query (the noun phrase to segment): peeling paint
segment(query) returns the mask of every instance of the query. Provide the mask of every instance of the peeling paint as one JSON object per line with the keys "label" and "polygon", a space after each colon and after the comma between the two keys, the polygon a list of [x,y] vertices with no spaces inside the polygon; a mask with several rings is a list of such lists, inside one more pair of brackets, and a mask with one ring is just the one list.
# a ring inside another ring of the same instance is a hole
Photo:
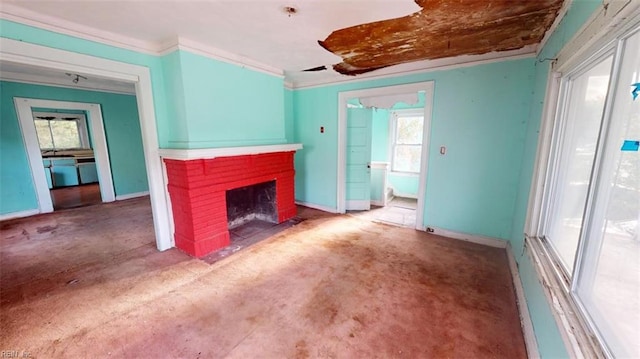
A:
{"label": "peeling paint", "polygon": [[318,41],[323,48],[342,57],[343,62],[333,65],[334,70],[345,75],[355,75],[394,65],[423,60],[429,60],[462,55],[477,55],[497,51],[515,50],[540,42],[558,14],[564,0],[414,0],[423,9],[408,16],[363,24],[334,31],[323,41]]}

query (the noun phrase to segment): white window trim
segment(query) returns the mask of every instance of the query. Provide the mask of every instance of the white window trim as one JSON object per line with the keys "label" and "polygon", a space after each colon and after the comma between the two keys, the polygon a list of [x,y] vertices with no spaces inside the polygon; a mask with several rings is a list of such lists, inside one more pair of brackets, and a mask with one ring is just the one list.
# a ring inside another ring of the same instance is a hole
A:
{"label": "white window trim", "polygon": [[[617,11],[615,16],[605,10],[596,13],[577,35],[562,49],[554,66],[550,68],[533,175],[524,231],[525,249],[531,259],[543,285],[544,291],[570,357],[604,357],[611,356],[599,335],[594,330],[589,318],[581,314],[586,312],[582,306],[571,294],[571,281],[578,278],[569,279],[562,265],[550,252],[547,243],[542,239],[545,210],[545,190],[550,184],[549,172],[553,166],[549,160],[552,153],[554,127],[560,111],[558,105],[561,95],[561,82],[563,71],[567,74],[570,68],[575,72],[579,71],[583,65],[616,47],[622,39],[631,35],[640,25],[640,4],[631,2],[623,11]],[[618,75],[618,69],[620,62],[620,46],[614,55],[611,84],[615,83],[614,77]],[[610,116],[612,91],[610,91],[604,111],[604,116]],[[603,143],[599,140],[597,156],[601,156]],[[594,178],[589,195],[596,187],[597,178]],[[576,42],[581,42],[582,48],[576,51]],[[585,224],[589,219],[589,213],[585,214]],[[578,252],[577,259],[582,254]],[[576,262],[576,268],[581,263]],[[591,33],[591,37],[584,36]],[[573,52],[573,56],[567,55]]]}
{"label": "white window trim", "polygon": [[[78,128],[81,146],[81,148],[76,148],[79,150],[86,150],[91,149],[91,144],[89,140],[86,117],[84,114],[78,113],[69,113],[47,112],[33,112],[34,120],[35,121],[37,117],[50,117],[75,116],[78,118],[74,120],[76,123]],[[60,151],[55,149],[51,149],[55,151]],[[75,148],[70,150],[76,150]]]}
{"label": "white window trim", "polygon": [[[390,127],[389,134],[389,152],[390,173],[397,175],[410,176],[412,177],[419,176],[420,172],[404,171],[400,171],[394,170],[395,153],[397,130],[397,121],[398,117],[407,117],[414,116],[423,118],[423,126],[425,126],[424,115],[424,108],[416,108],[414,109],[394,109],[389,112],[389,123]],[[421,150],[424,143],[424,138],[421,137],[422,143],[413,145],[416,146],[420,146]]]}

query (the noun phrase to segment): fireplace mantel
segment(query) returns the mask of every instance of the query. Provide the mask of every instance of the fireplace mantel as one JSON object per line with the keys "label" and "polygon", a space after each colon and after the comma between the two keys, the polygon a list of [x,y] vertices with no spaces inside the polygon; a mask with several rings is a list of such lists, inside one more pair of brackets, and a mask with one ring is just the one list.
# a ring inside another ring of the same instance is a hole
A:
{"label": "fireplace mantel", "polygon": [[159,152],[160,157],[167,159],[181,160],[210,159],[221,157],[262,154],[280,152],[285,152],[296,151],[302,148],[302,144],[298,143],[294,144],[262,145],[258,146],[228,147],[195,149],[160,149]]}

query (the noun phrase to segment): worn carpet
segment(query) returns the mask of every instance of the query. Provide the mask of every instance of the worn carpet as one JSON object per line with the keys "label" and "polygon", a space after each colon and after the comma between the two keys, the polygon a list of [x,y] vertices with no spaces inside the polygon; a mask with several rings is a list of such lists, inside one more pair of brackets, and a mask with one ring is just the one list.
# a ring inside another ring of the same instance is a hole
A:
{"label": "worn carpet", "polygon": [[[526,352],[505,251],[342,215],[328,215],[301,207],[300,215],[309,219],[272,237],[211,265],[174,250],[159,253],[154,249],[151,216],[147,199],[62,212],[3,224],[1,232],[1,349],[26,352],[32,357],[251,358],[366,358],[370,357],[443,358],[525,358]],[[86,225],[102,218],[109,218],[104,225]]]}

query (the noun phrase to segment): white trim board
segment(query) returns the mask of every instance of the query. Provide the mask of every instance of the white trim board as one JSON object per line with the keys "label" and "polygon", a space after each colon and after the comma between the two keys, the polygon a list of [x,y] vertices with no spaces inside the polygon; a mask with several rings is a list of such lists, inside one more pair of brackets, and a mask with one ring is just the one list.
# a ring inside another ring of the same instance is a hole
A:
{"label": "white trim board", "polygon": [[144,191],[140,192],[132,193],[121,195],[117,195],[116,198],[117,201],[124,200],[147,196],[149,195],[149,191]]}
{"label": "white trim board", "polygon": [[159,250],[164,250],[173,247],[171,224],[172,217],[168,211],[168,195],[163,179],[162,164],[158,152],[158,142],[150,72],[149,68],[96,57],[13,40],[5,38],[0,38],[0,60],[22,64],[43,67],[61,71],[75,72],[127,82],[131,82],[135,84],[146,169],[147,173],[156,240],[156,244]]}
{"label": "white trim board", "polygon": [[362,210],[369,210],[370,208],[371,201],[369,200],[346,200],[345,207],[350,209],[348,210],[357,210],[355,211]]}
{"label": "white trim board", "polygon": [[371,88],[351,91],[338,92],[338,126],[337,181],[336,200],[338,213],[345,213],[346,207],[346,166],[347,128],[347,101],[352,98],[380,96],[411,93],[414,92],[424,91],[425,93],[423,144],[421,158],[421,167],[418,191],[418,200],[416,212],[416,229],[420,230],[424,230],[424,208],[426,188],[426,181],[428,166],[428,158],[432,111],[433,107],[433,100],[434,82],[431,81],[391,86]]}
{"label": "white trim board", "polygon": [[427,232],[432,234],[454,239],[461,240],[492,247],[501,248],[506,248],[508,244],[507,240],[502,240],[495,238],[478,235],[469,234],[437,228],[437,227],[428,226],[428,228],[432,230],[431,232],[425,228],[421,230],[427,230]]}
{"label": "white trim board", "polygon": [[34,122],[32,108],[36,107],[69,110],[80,110],[89,112],[89,132],[93,145],[93,149],[101,195],[102,202],[111,202],[115,200],[115,195],[104,127],[101,108],[99,104],[91,104],[75,102],[31,99],[15,97],[14,102],[31,170],[32,177],[36,192],[40,213],[48,213],[54,210],[50,192],[43,167],[43,161]]}
{"label": "white trim board", "polygon": [[223,62],[237,65],[244,68],[248,68],[255,71],[282,78],[284,78],[284,70],[265,64],[255,60],[220,49],[193,41],[183,37],[179,37],[163,45],[163,50],[159,50],[157,54],[161,56],[179,50],[186,51]]}
{"label": "white trim board", "polygon": [[225,147],[214,148],[192,149],[159,149],[159,155],[164,158],[178,160],[209,159],[220,157],[263,154],[267,153],[286,152],[296,151],[302,148],[302,144],[298,143],[294,144],[271,145],[253,146]]}
{"label": "white trim board", "polygon": [[122,86],[115,84],[109,84],[102,82],[99,83],[93,82],[89,85],[81,81],[79,83],[71,85],[68,80],[55,77],[49,77],[41,75],[35,75],[31,74],[2,71],[0,74],[0,80],[10,82],[25,83],[46,86],[52,86],[87,91],[93,91],[131,95],[135,95],[135,87]]}
{"label": "white trim board", "polygon": [[335,208],[330,207],[322,205],[311,203],[310,202],[298,201],[296,199],[295,204],[297,205],[306,207],[326,212],[331,213],[338,213]]}
{"label": "white trim board", "polygon": [[416,75],[438,71],[442,71],[495,63],[532,58],[536,57],[535,48],[526,47],[522,49],[479,55],[465,55],[456,57],[433,60],[427,60],[392,66],[356,76],[344,76],[339,78],[306,80],[293,82],[289,79],[285,78],[286,82],[291,84],[293,90],[306,89],[338,85],[342,85],[370,81],[385,79],[396,78],[403,76]]}
{"label": "white trim board", "polygon": [[12,212],[4,214],[0,214],[0,221],[4,221],[19,218],[27,217],[39,214],[41,210],[37,209],[32,209],[30,210],[20,211],[16,212]]}
{"label": "white trim board", "polygon": [[508,242],[506,248],[509,266],[515,291],[517,304],[527,352],[528,358],[535,359],[540,358],[535,333],[527,303],[522,282],[520,277],[517,263],[513,254],[513,249]]}

